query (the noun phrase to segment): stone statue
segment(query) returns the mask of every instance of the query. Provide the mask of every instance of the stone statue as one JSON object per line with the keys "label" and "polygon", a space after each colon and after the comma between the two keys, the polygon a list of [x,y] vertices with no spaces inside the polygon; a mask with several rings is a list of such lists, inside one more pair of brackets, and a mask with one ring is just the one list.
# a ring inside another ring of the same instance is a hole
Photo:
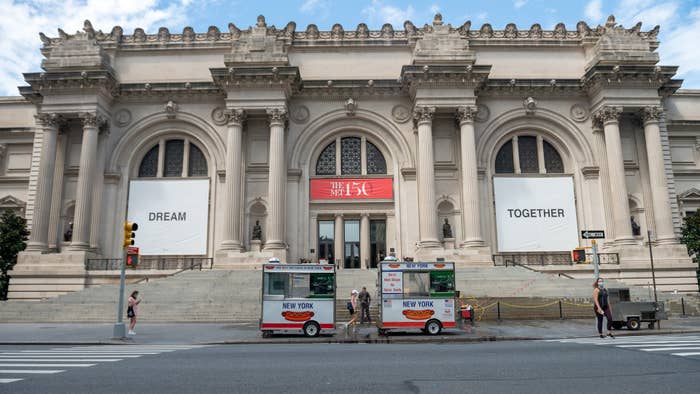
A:
{"label": "stone statue", "polygon": [[640,236],[641,234],[641,229],[640,225],[636,223],[634,217],[632,216],[630,217],[632,230],[634,236]]}
{"label": "stone statue", "polygon": [[72,241],[73,229],[73,224],[74,223],[70,222],[67,230],[65,231],[63,236],[64,242],[70,242]]}
{"label": "stone statue", "polygon": [[447,218],[444,219],[443,230],[443,238],[452,238],[453,236],[451,228],[451,226],[449,223]]}
{"label": "stone statue", "polygon": [[256,223],[253,228],[252,233],[252,240],[261,240],[262,232],[261,227],[258,220],[256,220]]}

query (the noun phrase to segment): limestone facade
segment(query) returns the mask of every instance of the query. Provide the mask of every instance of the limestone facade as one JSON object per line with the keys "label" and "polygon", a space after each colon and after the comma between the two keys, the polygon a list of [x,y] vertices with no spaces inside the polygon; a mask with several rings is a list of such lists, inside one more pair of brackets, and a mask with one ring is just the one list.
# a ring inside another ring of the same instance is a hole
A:
{"label": "limestone facade", "polygon": [[[605,230],[606,236],[599,244],[604,252],[618,253],[622,262],[613,275],[641,283],[648,276],[647,231],[653,231],[657,267],[666,270],[668,289],[693,290],[694,267],[678,239],[681,218],[700,207],[700,92],[680,89],[682,81],[674,78],[677,66],[658,65],[658,27],[649,31],[619,26],[611,16],[604,26],[590,27],[583,21],[571,30],[561,23],[549,32],[536,25],[520,31],[513,23],[498,31],[490,25],[451,27],[439,16],[421,28],[408,21],[400,31],[388,24],[373,32],[364,24],[348,30],[337,24],[329,31],[319,31],[315,24],[298,31],[293,21],[281,29],[268,25],[262,16],[247,30],[230,24],[224,32],[213,26],[204,34],[187,27],[180,35],[162,28],[154,35],[137,28],[130,36],[117,26],[108,33],[95,30],[87,20],[82,31],[50,38],[42,34],[43,71],[24,74],[27,86],[20,87],[21,97],[0,98],[0,208],[16,209],[28,218],[32,237],[13,275],[52,285],[66,279],[65,287],[47,294],[79,288],[82,283],[64,278],[85,276],[83,262],[91,258],[120,258],[122,251],[122,223],[127,217],[130,180],[145,178],[205,178],[210,180],[206,257],[212,257],[217,268],[250,268],[274,256],[288,262],[330,260],[343,268],[369,268],[386,253],[417,260],[443,258],[463,264],[489,266],[498,250],[493,178],[503,174],[527,177],[561,174],[573,178],[577,229]],[[312,198],[310,191],[315,180],[390,180],[391,198],[349,199]],[[256,220],[262,225],[261,240],[251,239]],[[451,227],[450,236],[442,230],[446,218]],[[579,238],[579,247],[590,247],[590,241]],[[637,233],[630,224],[630,216],[640,226]],[[181,153],[179,158],[170,158],[170,148]]]}

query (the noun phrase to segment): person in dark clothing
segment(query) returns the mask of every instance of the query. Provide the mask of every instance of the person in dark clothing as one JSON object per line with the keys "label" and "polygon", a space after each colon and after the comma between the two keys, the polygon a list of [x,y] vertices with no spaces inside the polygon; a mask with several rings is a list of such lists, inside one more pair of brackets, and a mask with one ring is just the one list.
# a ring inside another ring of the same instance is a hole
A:
{"label": "person in dark clothing", "polygon": [[593,292],[594,310],[596,314],[597,322],[597,327],[600,338],[605,338],[602,331],[603,320],[604,316],[607,320],[607,336],[614,338],[612,331],[612,314],[607,290],[604,286],[604,281],[602,278],[598,278],[593,284],[594,289]]}
{"label": "person in dark clothing", "polygon": [[368,323],[371,324],[371,319],[370,315],[369,310],[371,299],[369,292],[367,292],[366,287],[362,287],[362,289],[359,294],[358,298],[360,302],[361,312],[361,323],[365,323],[365,316]]}

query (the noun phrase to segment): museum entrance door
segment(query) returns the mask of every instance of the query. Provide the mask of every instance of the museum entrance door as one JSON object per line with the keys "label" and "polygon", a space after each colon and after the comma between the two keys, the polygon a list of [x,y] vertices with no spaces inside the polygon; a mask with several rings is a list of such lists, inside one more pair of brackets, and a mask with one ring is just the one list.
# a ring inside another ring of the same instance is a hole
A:
{"label": "museum entrance door", "polygon": [[344,263],[343,267],[347,269],[350,268],[361,268],[360,249],[360,221],[355,219],[349,219],[344,221]]}

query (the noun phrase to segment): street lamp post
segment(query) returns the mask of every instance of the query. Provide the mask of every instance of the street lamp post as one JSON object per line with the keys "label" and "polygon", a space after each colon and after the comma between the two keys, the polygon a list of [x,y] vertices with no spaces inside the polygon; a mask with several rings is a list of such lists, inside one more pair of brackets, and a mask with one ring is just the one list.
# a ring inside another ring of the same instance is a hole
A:
{"label": "street lamp post", "polygon": [[[658,303],[657,290],[655,276],[654,262],[653,258],[652,243],[652,231],[647,231],[648,235],[649,254],[650,258],[651,270],[655,304],[655,305],[658,310]],[[656,322],[657,330],[660,329],[660,322],[658,319]]]}

